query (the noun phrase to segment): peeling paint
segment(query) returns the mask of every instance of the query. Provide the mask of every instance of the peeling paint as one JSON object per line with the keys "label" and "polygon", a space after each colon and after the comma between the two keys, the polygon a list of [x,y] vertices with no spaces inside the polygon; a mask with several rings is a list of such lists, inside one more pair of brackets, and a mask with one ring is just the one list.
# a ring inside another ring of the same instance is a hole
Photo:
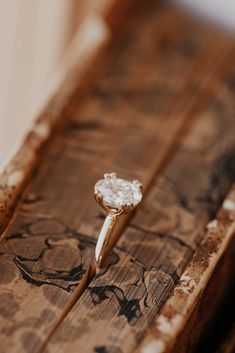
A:
{"label": "peeling paint", "polygon": [[162,333],[167,335],[170,334],[171,334],[173,328],[179,324],[182,319],[182,317],[180,314],[176,314],[176,315],[169,319],[168,317],[164,315],[160,315],[157,321],[158,330]]}
{"label": "peeling paint", "polygon": [[226,199],[223,203],[223,208],[230,211],[235,211],[235,202],[229,199]]}
{"label": "peeling paint", "polygon": [[208,230],[212,229],[216,229],[218,226],[218,221],[219,220],[215,219],[213,220],[209,223],[207,224],[207,228]]}
{"label": "peeling paint", "polygon": [[143,348],[140,353],[160,353],[164,350],[165,346],[164,342],[161,340],[153,340],[146,344]]}
{"label": "peeling paint", "polygon": [[[198,271],[200,267],[202,271],[206,271],[209,265],[210,259],[212,255],[216,253],[221,242],[220,238],[215,234],[212,238],[210,231],[208,233],[208,237],[199,245],[193,259],[194,267],[195,269],[197,265]],[[220,231],[221,233],[221,228],[219,231],[219,224],[217,228],[218,236]]]}
{"label": "peeling paint", "polygon": [[183,275],[182,276],[180,282],[180,288],[183,292],[187,293],[191,293],[193,289],[194,289],[197,284],[194,278],[192,278],[189,274],[185,274]]}

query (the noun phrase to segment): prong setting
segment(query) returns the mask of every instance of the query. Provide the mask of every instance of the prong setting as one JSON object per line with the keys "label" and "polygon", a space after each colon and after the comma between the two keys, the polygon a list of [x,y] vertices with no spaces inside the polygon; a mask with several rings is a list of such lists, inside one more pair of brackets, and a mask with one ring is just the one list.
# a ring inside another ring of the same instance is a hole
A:
{"label": "prong setting", "polygon": [[95,198],[98,203],[110,214],[119,214],[122,212],[126,213],[132,210],[141,201],[142,197],[142,186],[140,182],[136,180],[132,182],[123,179],[117,178],[116,173],[113,172],[104,174],[104,178],[98,181],[95,186]]}
{"label": "prong setting", "polygon": [[139,187],[141,191],[143,190],[143,186],[142,185],[138,180],[134,180],[133,183],[135,185]]}
{"label": "prong setting", "polygon": [[112,173],[105,173],[104,175],[104,179],[115,179],[116,177],[116,173],[114,172],[110,172]]}
{"label": "prong setting", "polygon": [[136,180],[132,182],[123,179],[117,178],[117,174],[113,172],[104,174],[104,178],[98,181],[95,186],[94,195],[95,199],[100,206],[106,211],[107,215],[99,236],[96,247],[95,254],[96,261],[98,266],[100,266],[103,256],[104,249],[107,243],[107,240],[110,236],[116,222],[119,217],[122,213],[127,213],[134,209],[142,199],[142,187],[141,183]]}

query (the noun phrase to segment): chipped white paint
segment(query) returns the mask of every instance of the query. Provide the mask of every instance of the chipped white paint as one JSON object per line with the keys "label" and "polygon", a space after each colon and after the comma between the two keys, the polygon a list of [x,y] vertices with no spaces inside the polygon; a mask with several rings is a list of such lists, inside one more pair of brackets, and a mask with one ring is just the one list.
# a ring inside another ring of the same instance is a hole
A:
{"label": "chipped white paint", "polygon": [[174,329],[174,327],[179,325],[180,321],[182,320],[182,316],[180,314],[176,314],[175,316],[170,319],[167,317],[163,315],[160,315],[157,321],[157,326],[159,331],[164,334],[169,335],[172,333],[172,329]]}
{"label": "chipped white paint", "polygon": [[19,170],[14,171],[12,174],[10,174],[7,181],[7,185],[11,187],[12,186],[14,186],[18,184],[23,180],[24,176],[23,172]]}
{"label": "chipped white paint", "polygon": [[140,353],[160,353],[164,351],[165,345],[163,341],[161,340],[152,340],[142,348]]}
{"label": "chipped white paint", "polygon": [[49,135],[50,131],[50,127],[48,123],[44,122],[40,122],[36,123],[33,127],[33,132],[34,132],[41,138],[46,139]]}
{"label": "chipped white paint", "polygon": [[188,284],[188,281],[189,283],[192,279],[190,275],[188,274],[183,274],[181,278],[181,282]]}
{"label": "chipped white paint", "polygon": [[218,226],[218,221],[219,220],[215,219],[213,220],[207,224],[207,229],[209,230],[213,230],[217,228]]}
{"label": "chipped white paint", "polygon": [[235,211],[235,202],[229,199],[226,199],[223,203],[223,208],[230,211]]}
{"label": "chipped white paint", "polygon": [[166,316],[162,315],[160,315],[157,321],[157,326],[159,331],[166,334],[170,334],[171,332],[171,325],[169,320]]}
{"label": "chipped white paint", "polygon": [[195,279],[190,276],[190,275],[186,273],[184,274],[183,274],[180,280],[180,287],[179,285],[180,290],[186,293],[189,293],[195,288],[196,284]]}
{"label": "chipped white paint", "polygon": [[177,314],[173,317],[172,317],[171,321],[171,325],[174,330],[176,326],[177,327],[181,324],[182,320],[182,315],[178,314]]}

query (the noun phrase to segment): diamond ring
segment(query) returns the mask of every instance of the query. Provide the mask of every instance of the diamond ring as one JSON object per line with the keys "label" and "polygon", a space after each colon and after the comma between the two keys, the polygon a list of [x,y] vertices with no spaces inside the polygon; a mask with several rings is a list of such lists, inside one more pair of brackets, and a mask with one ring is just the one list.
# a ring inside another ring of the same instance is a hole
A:
{"label": "diamond ring", "polygon": [[122,214],[127,213],[134,209],[138,205],[142,198],[142,186],[140,182],[136,180],[132,182],[123,179],[117,178],[116,173],[108,173],[104,175],[104,179],[99,180],[95,185],[94,192],[95,199],[100,206],[106,211],[107,215],[100,233],[97,243],[95,251],[95,258],[98,265],[100,264],[105,246],[118,219]]}

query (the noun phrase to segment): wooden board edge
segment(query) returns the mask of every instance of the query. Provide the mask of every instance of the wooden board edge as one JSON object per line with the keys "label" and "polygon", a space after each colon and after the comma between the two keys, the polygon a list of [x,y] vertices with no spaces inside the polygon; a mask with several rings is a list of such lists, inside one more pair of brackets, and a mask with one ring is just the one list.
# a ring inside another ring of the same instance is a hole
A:
{"label": "wooden board edge", "polygon": [[160,314],[156,319],[152,327],[143,340],[137,350],[138,353],[176,353],[191,352],[193,347],[212,315],[213,311],[218,305],[229,285],[229,280],[232,270],[231,261],[234,254],[234,248],[231,244],[234,242],[235,222],[235,187],[234,185],[225,200],[216,218],[208,224],[206,236],[198,247],[192,260],[185,270],[179,282],[172,295],[165,304]]}

